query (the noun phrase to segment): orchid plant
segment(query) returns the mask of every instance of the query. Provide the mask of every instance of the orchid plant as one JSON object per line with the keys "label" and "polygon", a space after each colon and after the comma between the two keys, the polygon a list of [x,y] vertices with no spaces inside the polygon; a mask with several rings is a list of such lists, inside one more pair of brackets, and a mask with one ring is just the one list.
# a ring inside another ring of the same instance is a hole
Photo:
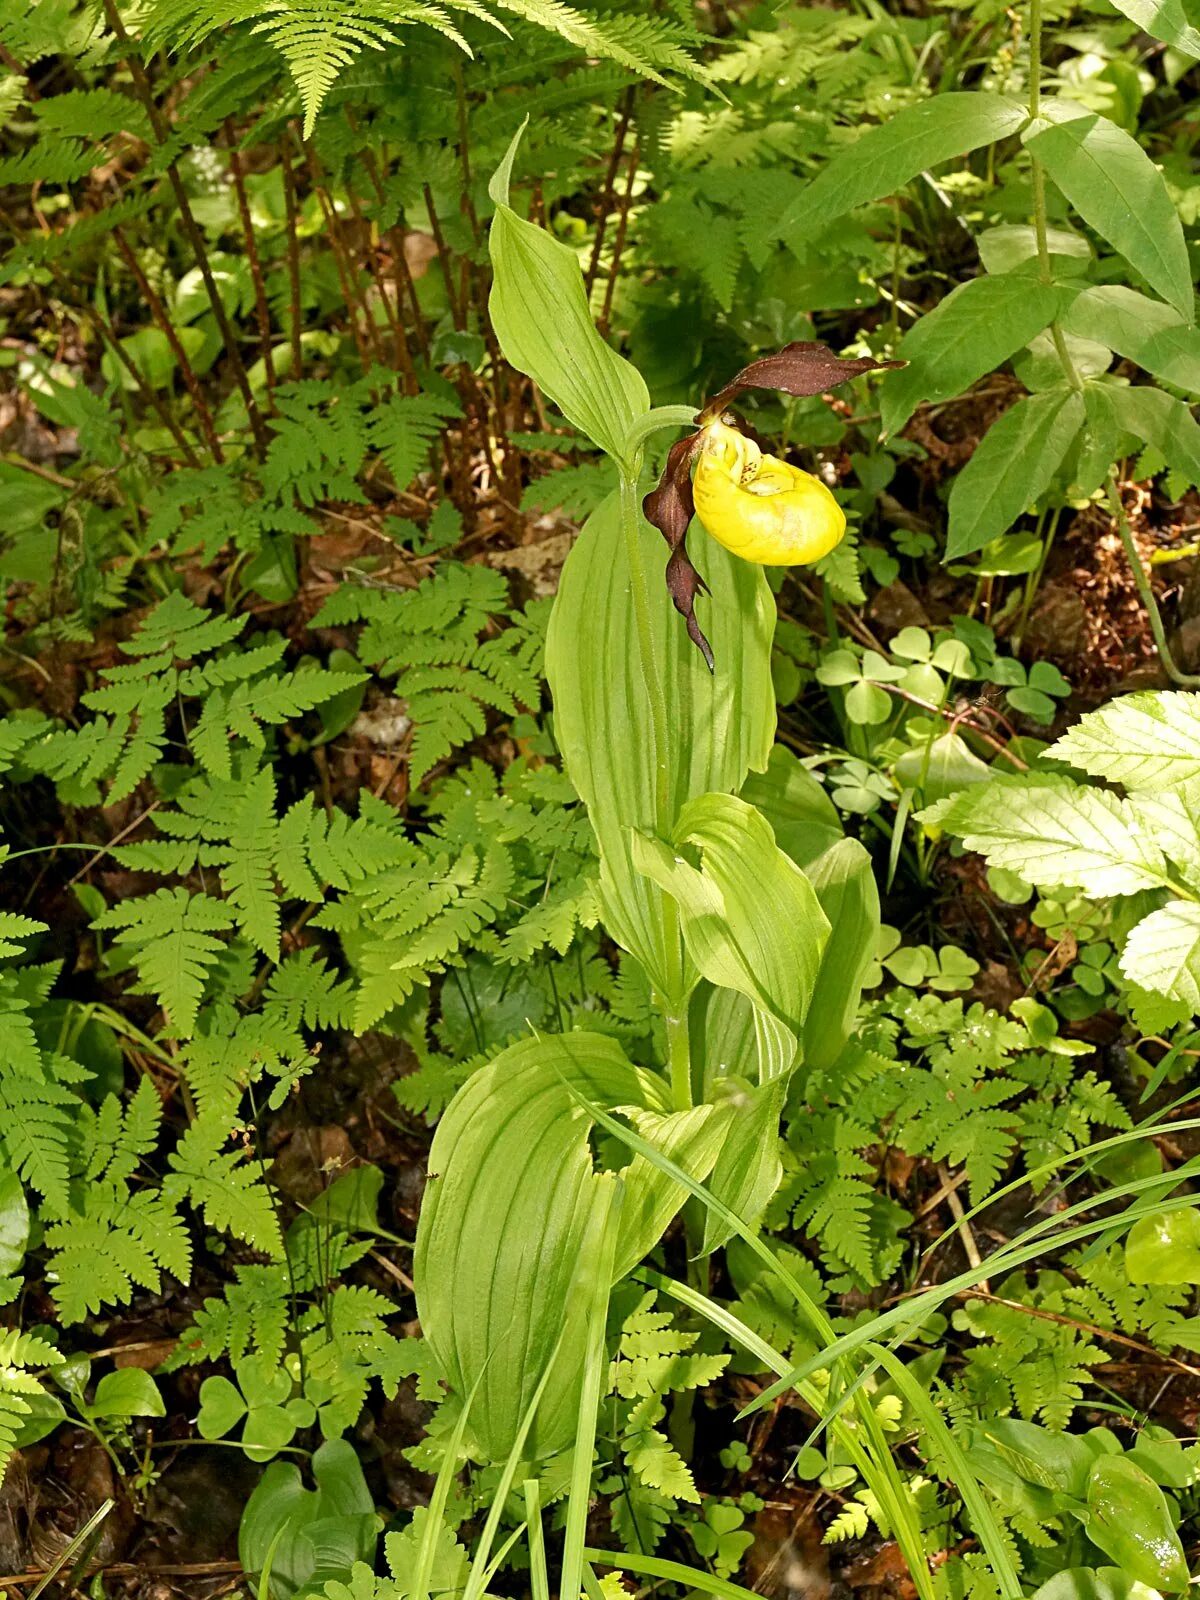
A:
{"label": "orchid plant", "polygon": [[[692,1267],[687,1284],[659,1284],[788,1376],[788,1363],[707,1297],[705,1258],[737,1235],[794,1301],[797,1323],[822,1350],[836,1344],[833,1326],[788,1266],[763,1244],[756,1226],[781,1177],[778,1131],[790,1080],[800,1065],[832,1067],[848,1042],[879,933],[879,902],[869,855],[857,841],[839,836],[822,789],[794,757],[776,745],[770,658],[776,613],[761,565],[817,560],[843,537],[845,517],[821,481],[765,451],[735,423],[727,407],[747,387],[816,395],[881,363],[843,360],[821,344],[794,344],[749,366],[702,408],[651,407],[645,381],[595,331],[576,255],[512,209],[508,191],[519,133],[493,180],[491,316],[504,354],[616,463],[620,487],[587,521],[563,569],[546,645],[557,741],[570,779],[586,805],[601,862],[599,902],[607,933],[642,967],[663,1023],[664,1059],[630,1062],[611,1036],[582,1030],[521,1040],[471,1076],[444,1114],[434,1139],[413,1267],[422,1328],[461,1408],[460,1437],[501,1470],[493,1508],[477,1548],[464,1600],[481,1600],[493,1569],[501,1506],[518,1481],[526,1486],[535,1592],[549,1593],[537,1495],[540,1464],[561,1455],[569,1482],[559,1594],[596,1593],[593,1563],[649,1571],[635,1556],[586,1548],[592,1461],[606,1361],[606,1322],[613,1285],[642,1262],[681,1211]],[[906,1557],[922,1600],[939,1592],[923,1554],[920,1517],[867,1386],[837,1358],[824,1379],[794,1378],[796,1391],[854,1463]],[[693,430],[671,449],[661,483],[643,498],[644,442],[669,426]],[[668,544],[667,588],[686,633],[646,579],[658,529]],[[955,1447],[938,1412],[929,1408],[935,1448],[950,1460]],[[980,1535],[1001,1566],[1009,1559],[987,1515]],[[712,1593],[712,1575],[682,1567],[669,1575]],[[713,651],[694,614],[703,592]],[[690,535],[707,577],[703,580],[684,543]]]}

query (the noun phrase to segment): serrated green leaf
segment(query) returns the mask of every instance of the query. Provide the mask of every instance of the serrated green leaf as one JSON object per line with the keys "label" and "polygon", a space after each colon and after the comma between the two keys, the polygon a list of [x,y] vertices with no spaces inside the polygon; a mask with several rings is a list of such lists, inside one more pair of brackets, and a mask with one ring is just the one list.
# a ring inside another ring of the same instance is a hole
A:
{"label": "serrated green leaf", "polygon": [[1095,776],[1136,790],[1175,787],[1200,777],[1200,693],[1180,691],[1146,691],[1120,696],[1082,718],[1052,745],[1046,754]]}
{"label": "serrated green leaf", "polygon": [[1176,901],[1152,913],[1136,925],[1128,936],[1121,958],[1121,969],[1128,979],[1144,988],[1187,1004],[1195,1012],[1200,1012],[1200,904]]}
{"label": "serrated green leaf", "polygon": [[984,855],[992,865],[1009,868],[1040,888],[1067,885],[1082,888],[1095,897],[1134,893],[1141,889],[1161,887],[1166,880],[1162,853],[1127,802],[1106,791],[1079,786],[1060,778],[1024,778],[998,781],[966,791],[921,813],[923,819],[961,837],[966,847]]}

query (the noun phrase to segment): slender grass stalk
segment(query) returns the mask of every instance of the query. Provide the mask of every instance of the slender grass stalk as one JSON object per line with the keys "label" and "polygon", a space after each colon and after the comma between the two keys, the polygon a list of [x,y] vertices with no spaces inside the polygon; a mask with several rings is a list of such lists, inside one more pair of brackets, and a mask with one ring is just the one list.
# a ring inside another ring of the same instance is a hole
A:
{"label": "slender grass stalk", "polygon": [[526,1518],[527,1540],[530,1562],[530,1580],[532,1600],[550,1600],[550,1591],[541,1513],[539,1482],[535,1477],[525,1481],[523,1489],[526,1506]]}
{"label": "slender grass stalk", "polygon": [[[865,1392],[856,1396],[856,1425],[838,1424],[838,1438],[875,1494],[892,1528],[922,1600],[936,1600],[923,1537],[907,1490],[897,1470],[879,1420]],[[795,1277],[768,1248],[753,1228],[670,1158],[571,1087],[572,1097],[607,1131],[673,1179],[713,1211],[732,1231],[737,1233],[795,1300],[817,1338],[825,1345],[837,1342],[831,1322]],[[828,1405],[826,1397],[813,1387],[804,1396],[820,1416]]]}
{"label": "slender grass stalk", "polygon": [[584,1258],[595,1256],[588,1266],[585,1291],[589,1296],[586,1329],[587,1354],[584,1362],[574,1443],[559,1591],[561,1597],[579,1595],[582,1581],[597,1419],[607,1367],[605,1347],[605,1327],[611,1291],[622,1195],[620,1179],[612,1181],[606,1203],[598,1211],[592,1232],[600,1233],[597,1242],[585,1241]]}

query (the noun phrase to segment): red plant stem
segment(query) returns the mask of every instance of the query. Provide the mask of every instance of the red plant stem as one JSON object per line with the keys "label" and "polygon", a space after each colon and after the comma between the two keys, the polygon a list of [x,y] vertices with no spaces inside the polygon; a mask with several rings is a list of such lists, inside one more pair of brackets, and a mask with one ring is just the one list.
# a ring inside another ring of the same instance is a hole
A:
{"label": "red plant stem", "polygon": [[118,225],[112,231],[117,247],[130,270],[157,326],[164,335],[177,363],[193,403],[202,433],[214,460],[221,464],[224,458],[212,415],[194,370],[173,323],[157,293],[152,286],[121,229]]}
{"label": "red plant stem", "polygon": [[[235,334],[217,287],[205,243],[192,211],[177,163],[173,158],[166,167],[181,221],[203,280],[232,371],[246,408],[247,417],[259,454],[266,453],[267,436],[261,415],[250,386]],[[124,62],[130,73],[136,93],[148,115],[157,143],[164,147],[169,143],[170,130],[156,102],[148,77],[134,50],[114,0],[102,0],[108,25],[123,47]]]}
{"label": "red plant stem", "polygon": [[241,158],[230,120],[226,119],[226,126],[231,170],[254,292],[261,351],[269,398],[273,394],[276,378],[272,349],[270,316],[261,261],[258,251],[249,204]]}
{"label": "red plant stem", "polygon": [[279,139],[279,153],[282,170],[287,228],[287,249],[289,296],[289,333],[292,361],[291,378],[298,381],[302,375],[302,350],[301,333],[302,313],[299,254],[298,211],[294,173],[285,140]]}
{"label": "red plant stem", "polygon": [[616,283],[619,275],[621,257],[625,246],[633,189],[640,157],[640,143],[635,141],[628,168],[627,178],[620,205],[617,231],[614,243],[613,258],[606,286],[603,307],[597,323],[601,334],[607,334],[609,326]]}

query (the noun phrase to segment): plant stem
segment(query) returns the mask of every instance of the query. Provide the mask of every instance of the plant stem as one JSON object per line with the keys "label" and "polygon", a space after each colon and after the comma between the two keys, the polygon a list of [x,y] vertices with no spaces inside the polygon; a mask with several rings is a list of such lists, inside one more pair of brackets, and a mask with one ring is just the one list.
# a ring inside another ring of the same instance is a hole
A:
{"label": "plant stem", "polygon": [[1106,486],[1108,504],[1117,524],[1121,539],[1139,594],[1148,616],[1154,641],[1164,670],[1168,677],[1180,687],[1190,689],[1200,688],[1200,675],[1184,673],[1177,665],[1167,642],[1165,630],[1159,608],[1135,542],[1126,511],[1118,491],[1114,475],[1110,471]]}
{"label": "plant stem", "polygon": [[272,397],[276,379],[274,365],[270,316],[261,261],[257,246],[241,156],[231,118],[227,118],[225,123],[231,171],[253,287],[268,400]]}
{"label": "plant stem", "polygon": [[[1038,157],[1030,153],[1034,211],[1034,222],[1040,281],[1047,286],[1053,282],[1048,245],[1048,226],[1044,169]],[[1040,113],[1041,84],[1042,0],[1030,0],[1030,54],[1029,109],[1031,118],[1036,119]],[[1082,391],[1082,383],[1069,352],[1060,326],[1056,320],[1050,324],[1051,337],[1065,376],[1073,389]]]}
{"label": "plant stem", "polygon": [[693,1103],[691,1071],[690,1027],[686,996],[679,1010],[669,1009],[664,1012],[668,1051],[668,1063],[673,1105],[676,1110],[687,1110]]}

